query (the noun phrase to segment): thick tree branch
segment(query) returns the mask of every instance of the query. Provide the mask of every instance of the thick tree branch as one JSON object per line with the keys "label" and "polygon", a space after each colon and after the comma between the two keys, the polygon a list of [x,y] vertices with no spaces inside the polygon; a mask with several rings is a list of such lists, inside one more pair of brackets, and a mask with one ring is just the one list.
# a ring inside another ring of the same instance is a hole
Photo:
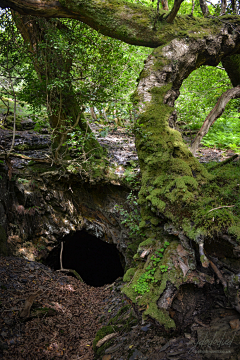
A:
{"label": "thick tree branch", "polygon": [[210,127],[221,115],[224,111],[227,104],[231,99],[238,98],[240,97],[240,86],[236,87],[228,90],[220,96],[215,106],[211,111],[205,120],[202,126],[193,142],[192,146],[191,147],[191,151],[194,155],[195,154],[202,139],[207,133],[208,132]]}
{"label": "thick tree branch", "polygon": [[[71,18],[80,20],[103,34],[122,40],[131,44],[152,47],[156,47],[161,45],[165,42],[159,38],[158,33],[154,28],[155,10],[140,4],[133,4],[123,0],[107,0],[103,1],[93,0],[82,0],[79,2],[72,0],[65,1],[65,0],[56,1],[52,0],[0,0],[0,8],[9,7],[23,15],[30,15],[46,17]],[[159,11],[161,15],[162,10]]]}
{"label": "thick tree branch", "polygon": [[[153,48],[161,46],[177,37],[177,32],[180,28],[176,26],[176,31],[173,31],[173,24],[171,24],[175,18],[183,0],[175,0],[173,8],[167,18],[162,16],[167,14],[161,8],[156,22],[156,10],[140,4],[135,4],[122,0],[106,0],[102,1],[96,0],[83,0],[79,1],[73,0],[61,0],[57,1],[51,0],[0,0],[0,7],[8,7],[18,12],[23,15],[29,15],[46,17],[71,18],[80,20],[103,34],[123,41],[130,44],[151,47]],[[211,28],[211,19],[199,19],[191,18],[191,28],[187,16],[181,16],[181,30],[185,29],[186,35],[190,38],[200,31],[207,33]],[[219,19],[219,30],[223,27]],[[167,6],[167,1],[163,0],[164,6]]]}

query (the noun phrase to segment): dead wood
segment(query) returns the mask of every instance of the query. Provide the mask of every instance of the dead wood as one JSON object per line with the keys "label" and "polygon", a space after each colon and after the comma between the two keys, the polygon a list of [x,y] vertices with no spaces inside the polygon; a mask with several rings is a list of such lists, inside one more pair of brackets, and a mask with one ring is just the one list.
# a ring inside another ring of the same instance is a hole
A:
{"label": "dead wood", "polygon": [[63,242],[61,242],[60,260],[60,269],[56,271],[69,272],[73,273],[76,277],[76,278],[82,282],[83,282],[83,280],[79,274],[77,273],[78,272],[72,269],[64,269],[62,264],[62,260],[63,246]]}
{"label": "dead wood", "polygon": [[105,336],[105,337],[98,341],[98,344],[97,342],[96,347],[100,347],[101,346],[107,341],[117,336],[119,334],[117,333],[112,333],[110,334]]}
{"label": "dead wood", "polygon": [[20,311],[19,316],[22,318],[26,318],[30,316],[30,311],[34,301],[38,295],[43,291],[39,290],[37,292],[30,295],[25,301],[24,308]]}
{"label": "dead wood", "polygon": [[72,269],[60,269],[55,271],[65,272],[69,272],[73,273],[76,277],[76,278],[82,282],[83,282],[83,278],[82,280],[81,276],[77,273],[78,272]]}
{"label": "dead wood", "polygon": [[221,282],[226,289],[227,285],[227,284],[223,277],[222,273],[220,271],[217,267],[212,261],[208,259],[211,266],[214,271]]}

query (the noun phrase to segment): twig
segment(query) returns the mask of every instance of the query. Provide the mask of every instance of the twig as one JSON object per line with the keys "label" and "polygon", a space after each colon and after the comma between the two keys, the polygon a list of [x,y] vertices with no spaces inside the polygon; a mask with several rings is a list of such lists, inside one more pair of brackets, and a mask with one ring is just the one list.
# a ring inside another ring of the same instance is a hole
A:
{"label": "twig", "polygon": [[63,269],[62,262],[62,258],[63,246],[63,242],[61,242],[61,246],[60,257],[60,269],[62,270]]}
{"label": "twig", "polygon": [[214,271],[222,283],[225,288],[227,287],[227,284],[222,275],[220,271],[217,267],[212,261],[208,259],[211,266]]}
{"label": "twig", "polygon": [[79,280],[82,282],[83,282],[83,280],[79,274],[77,273],[78,272],[72,269],[60,269],[55,271],[66,272],[70,272],[74,274],[77,278]]}
{"label": "twig", "polygon": [[232,205],[230,206],[220,206],[216,208],[214,208],[208,211],[208,213],[215,210],[223,208],[230,208],[235,206],[236,205]]}
{"label": "twig", "polygon": [[197,319],[199,318],[195,317],[194,316],[194,321],[198,324],[206,328],[209,328],[209,325],[204,324],[204,323]]}

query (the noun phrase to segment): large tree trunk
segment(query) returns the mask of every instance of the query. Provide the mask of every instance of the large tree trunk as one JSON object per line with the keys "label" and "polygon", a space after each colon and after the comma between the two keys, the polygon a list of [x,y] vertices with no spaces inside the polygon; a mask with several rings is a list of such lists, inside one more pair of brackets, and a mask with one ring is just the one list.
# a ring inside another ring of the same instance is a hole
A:
{"label": "large tree trunk", "polygon": [[[157,49],[149,56],[141,75],[135,98],[138,115],[136,119],[136,143],[142,174],[142,184],[139,194],[142,216],[141,228],[145,232],[147,240],[140,244],[135,258],[137,264],[135,269],[126,274],[125,280],[130,282],[123,290],[128,297],[141,308],[143,316],[151,316],[168,330],[177,328],[180,332],[194,320],[194,313],[198,312],[200,318],[207,308],[203,306],[197,311],[199,293],[206,301],[210,301],[210,289],[213,285],[218,288],[217,282],[222,283],[222,294],[226,293],[231,304],[236,310],[240,311],[238,296],[238,279],[235,275],[240,269],[239,247],[236,238],[239,227],[239,217],[235,217],[232,223],[228,221],[233,216],[234,203],[224,203],[219,213],[215,211],[216,203],[221,204],[222,190],[214,176],[194,157],[183,141],[180,133],[172,127],[172,121],[175,116],[174,103],[179,95],[179,90],[184,79],[194,70],[203,65],[217,66],[224,55],[238,50],[237,40],[239,35],[231,35],[225,31],[224,35],[212,36],[206,39],[184,40],[174,40],[165,46]],[[166,241],[171,244],[166,249],[162,260],[156,265],[155,251],[163,247]],[[154,282],[145,277],[151,268],[155,277]],[[181,309],[177,305],[180,294],[185,301]],[[195,296],[195,305],[188,311],[189,301]],[[145,263],[141,260],[145,254],[149,254]],[[167,266],[168,270],[161,270],[159,264]],[[232,238],[227,230],[231,226]],[[141,287],[144,282],[147,292]],[[138,297],[137,289],[141,295]]]}
{"label": "large tree trunk", "polygon": [[[84,107],[80,105],[76,95],[75,95],[71,81],[71,76],[72,58],[54,48],[47,37],[47,32],[54,31],[57,26],[69,32],[66,26],[59,22],[58,20],[54,21],[28,16],[23,16],[16,13],[12,12],[16,25],[22,35],[25,42],[28,46],[29,53],[31,57],[40,82],[42,83],[42,88],[45,93],[45,98],[49,119],[50,125],[53,131],[52,148],[55,161],[59,162],[68,155],[67,150],[67,146],[63,146],[68,138],[68,134],[75,130],[80,129],[82,133],[82,138],[83,146],[79,145],[82,151],[86,153],[92,152],[92,154],[102,152],[101,147],[91,132],[91,130],[83,116]],[[61,84],[59,85],[53,85],[56,80]]]}

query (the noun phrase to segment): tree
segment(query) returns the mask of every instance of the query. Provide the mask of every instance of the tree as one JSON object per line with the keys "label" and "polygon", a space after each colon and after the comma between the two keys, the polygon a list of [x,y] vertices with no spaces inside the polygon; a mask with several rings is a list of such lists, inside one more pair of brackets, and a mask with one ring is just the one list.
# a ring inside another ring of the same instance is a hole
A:
{"label": "tree", "polygon": [[[207,16],[209,12],[204,0],[199,1],[204,17],[195,19],[192,15],[177,16],[182,1],[176,0],[170,13],[123,1],[107,0],[103,2],[95,0],[69,1],[61,0],[57,3],[49,1],[0,1],[0,6],[9,6],[18,12],[47,17],[71,17],[84,22],[103,33],[131,44],[153,47],[153,52],[145,61],[145,66],[139,77],[139,82],[134,98],[137,114],[135,121],[136,143],[142,175],[142,182],[139,197],[142,219],[140,226],[144,232],[146,240],[141,243],[135,258],[137,262],[126,274],[125,279],[130,281],[123,291],[144,310],[144,316],[151,316],[167,329],[174,329],[177,325],[179,330],[184,330],[184,321],[177,310],[170,317],[169,310],[173,305],[177,295],[183,292],[185,301],[188,302],[189,286],[203,288],[202,295],[206,298],[211,295],[211,285],[214,281],[213,272],[221,283],[230,303],[236,310],[240,311],[238,296],[238,279],[235,275],[240,269],[238,241],[240,237],[239,219],[240,215],[240,206],[238,185],[239,165],[225,165],[223,173],[221,166],[206,169],[192,154],[175,128],[176,114],[174,110],[174,103],[178,96],[181,85],[191,72],[203,65],[217,66],[221,60],[234,84],[238,87],[239,71],[240,20],[236,15],[216,17]],[[147,254],[155,249],[157,254],[149,255],[146,263],[141,261],[140,253]],[[222,2],[222,13],[226,12],[226,2]],[[197,308],[192,307],[191,316]]]}
{"label": "tree", "polygon": [[[38,91],[38,97],[44,97],[42,104],[47,98],[47,109],[51,127],[53,130],[53,143],[52,147],[54,155],[55,162],[61,161],[62,156],[67,155],[63,145],[67,140],[69,132],[77,128],[81,129],[83,136],[88,135],[84,145],[84,151],[88,152],[94,149],[101,154],[101,147],[92,135],[90,130],[83,116],[84,107],[78,99],[73,87],[71,74],[73,57],[70,47],[73,40],[72,34],[66,25],[57,20],[45,19],[40,19],[29,16],[20,16],[18,13],[12,12],[15,23],[29,49],[38,78],[39,82]],[[55,36],[63,29],[65,34],[61,33],[62,43],[57,47],[55,43]]]}

